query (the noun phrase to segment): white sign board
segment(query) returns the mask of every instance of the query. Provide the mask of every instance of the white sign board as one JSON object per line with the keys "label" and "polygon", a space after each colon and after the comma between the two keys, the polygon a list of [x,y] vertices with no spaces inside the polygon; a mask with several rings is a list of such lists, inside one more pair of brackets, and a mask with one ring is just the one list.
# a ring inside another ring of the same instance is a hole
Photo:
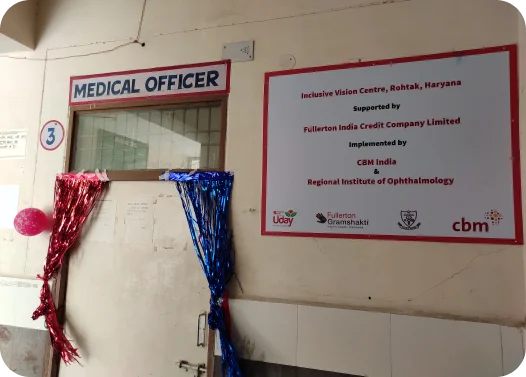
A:
{"label": "white sign board", "polygon": [[0,131],[0,158],[20,158],[25,157],[26,152],[27,134],[27,130],[10,130],[6,131]]}
{"label": "white sign board", "polygon": [[513,244],[522,244],[518,120],[517,54],[515,45],[494,48],[382,61],[267,73],[265,92],[262,235],[280,236],[332,237]]}
{"label": "white sign board", "polygon": [[118,102],[157,98],[220,94],[225,94],[229,93],[230,71],[230,61],[216,62],[130,71],[72,77],[70,84],[70,105],[77,105],[97,103]]}

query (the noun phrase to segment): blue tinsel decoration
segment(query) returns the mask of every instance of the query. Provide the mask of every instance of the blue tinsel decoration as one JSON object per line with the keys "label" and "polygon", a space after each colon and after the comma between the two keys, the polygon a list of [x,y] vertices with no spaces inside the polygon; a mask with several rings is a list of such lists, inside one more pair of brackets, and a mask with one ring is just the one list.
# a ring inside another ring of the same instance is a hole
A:
{"label": "blue tinsel decoration", "polygon": [[228,283],[234,272],[234,265],[231,247],[231,234],[229,230],[229,205],[233,183],[233,175],[228,172],[213,172],[181,173],[168,172],[162,175],[161,179],[175,182],[183,204],[195,250],[202,268],[207,278],[211,293],[210,312],[208,319],[210,329],[219,331],[222,353],[222,366],[223,376],[234,377],[242,377],[237,354],[234,348],[222,307],[223,297]]}

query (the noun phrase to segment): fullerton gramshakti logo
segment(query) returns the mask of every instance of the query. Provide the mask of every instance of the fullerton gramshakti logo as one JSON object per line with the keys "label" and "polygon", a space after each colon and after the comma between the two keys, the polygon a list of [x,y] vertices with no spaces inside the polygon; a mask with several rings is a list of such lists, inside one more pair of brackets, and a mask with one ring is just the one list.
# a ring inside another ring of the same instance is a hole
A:
{"label": "fullerton gramshakti logo", "polygon": [[317,220],[318,218],[317,222],[321,224],[325,224],[327,222],[327,218],[321,213],[317,213],[316,216]]}

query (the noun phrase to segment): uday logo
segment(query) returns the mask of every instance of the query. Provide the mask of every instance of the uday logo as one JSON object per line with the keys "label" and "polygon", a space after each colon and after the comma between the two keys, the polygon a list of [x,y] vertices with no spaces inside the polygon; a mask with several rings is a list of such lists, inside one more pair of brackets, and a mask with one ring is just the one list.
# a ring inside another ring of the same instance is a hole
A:
{"label": "uday logo", "polygon": [[286,211],[273,211],[273,225],[275,226],[288,227],[292,226],[294,219],[297,214],[298,213],[293,210],[290,210]]}

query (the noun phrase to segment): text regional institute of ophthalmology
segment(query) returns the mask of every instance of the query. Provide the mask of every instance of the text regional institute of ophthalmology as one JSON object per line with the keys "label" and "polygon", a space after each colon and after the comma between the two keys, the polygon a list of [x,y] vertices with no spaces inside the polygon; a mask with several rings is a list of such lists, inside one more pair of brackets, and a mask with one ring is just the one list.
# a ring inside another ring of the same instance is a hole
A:
{"label": "text regional institute of ophthalmology", "polygon": [[347,178],[325,179],[308,179],[306,183],[310,186],[322,187],[325,186],[340,186],[363,185],[386,185],[390,186],[407,185],[438,185],[449,186],[453,185],[455,179],[448,177],[423,177],[408,177],[369,179],[357,178],[345,179]]}

